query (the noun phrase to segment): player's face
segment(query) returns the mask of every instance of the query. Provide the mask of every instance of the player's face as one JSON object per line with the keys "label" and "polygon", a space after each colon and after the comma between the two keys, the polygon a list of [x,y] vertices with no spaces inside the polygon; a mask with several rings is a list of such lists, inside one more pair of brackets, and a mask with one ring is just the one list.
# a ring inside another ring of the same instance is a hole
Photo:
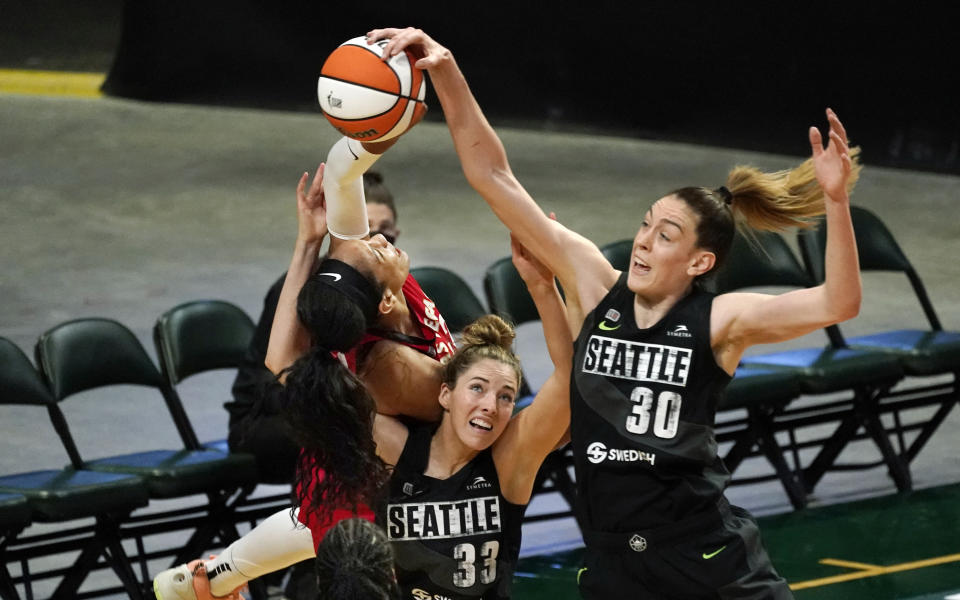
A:
{"label": "player's face", "polygon": [[518,389],[518,377],[513,367],[495,359],[485,358],[475,362],[460,375],[453,389],[441,386],[440,403],[450,413],[446,416],[460,440],[468,447],[478,451],[488,448],[500,437],[511,418]]}
{"label": "player's face", "polygon": [[668,196],[658,200],[645,214],[634,240],[627,282],[628,288],[635,293],[654,298],[683,292],[690,283],[695,273],[689,269],[699,253],[696,247],[698,218],[684,201],[674,196]]}
{"label": "player's face", "polygon": [[384,204],[373,202],[368,202],[366,206],[369,228],[372,236],[380,233],[390,244],[395,244],[400,232],[397,228],[394,214],[390,207]]}
{"label": "player's face", "polygon": [[409,273],[409,258],[406,253],[390,244],[382,235],[377,234],[368,240],[343,240],[339,242],[335,250],[331,252],[330,257],[347,263],[363,272],[372,272],[376,280],[384,284],[396,293],[400,291]]}

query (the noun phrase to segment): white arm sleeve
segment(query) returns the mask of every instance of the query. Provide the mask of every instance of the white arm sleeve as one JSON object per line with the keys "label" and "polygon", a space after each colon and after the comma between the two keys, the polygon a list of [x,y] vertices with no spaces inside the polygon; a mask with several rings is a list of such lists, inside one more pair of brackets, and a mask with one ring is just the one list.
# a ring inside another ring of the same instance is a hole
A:
{"label": "white arm sleeve", "polygon": [[326,202],[328,230],[332,236],[343,239],[359,239],[365,237],[369,232],[363,187],[362,175],[376,162],[380,155],[367,152],[362,146],[361,142],[344,137],[333,145],[327,157],[323,185]]}

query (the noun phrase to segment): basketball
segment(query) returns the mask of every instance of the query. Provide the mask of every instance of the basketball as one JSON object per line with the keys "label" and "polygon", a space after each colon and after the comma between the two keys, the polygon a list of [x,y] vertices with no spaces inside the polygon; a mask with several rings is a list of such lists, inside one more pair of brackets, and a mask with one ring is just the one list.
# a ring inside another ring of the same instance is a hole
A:
{"label": "basketball", "polygon": [[410,123],[418,103],[423,102],[426,90],[425,79],[421,71],[413,67],[415,59],[404,51],[385,62],[380,59],[387,40],[368,45],[365,37],[361,36],[345,41],[331,53],[323,64],[318,83],[318,99],[324,115],[336,129],[346,136],[362,141],[382,141],[398,136],[406,130]]}

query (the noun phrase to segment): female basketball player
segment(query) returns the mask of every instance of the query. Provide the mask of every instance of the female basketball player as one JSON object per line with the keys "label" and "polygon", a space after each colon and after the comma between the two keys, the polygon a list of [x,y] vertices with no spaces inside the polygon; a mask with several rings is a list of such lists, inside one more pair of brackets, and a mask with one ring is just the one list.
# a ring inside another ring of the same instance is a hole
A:
{"label": "female basketball player", "polygon": [[[420,594],[453,598],[509,598],[513,568],[519,553],[522,517],[542,460],[555,446],[569,425],[568,375],[573,351],[565,314],[552,274],[514,242],[513,259],[540,312],[549,352],[555,368],[530,406],[511,418],[520,383],[520,364],[510,350],[514,336],[513,329],[498,317],[489,314],[464,329],[462,346],[444,366],[439,401],[444,413],[439,425],[423,424],[409,428],[397,418],[377,414],[362,385],[340,389],[341,399],[352,406],[337,406],[335,399],[317,388],[323,378],[335,378],[346,384],[351,380],[344,367],[330,361],[330,349],[312,349],[285,371],[287,395],[304,395],[317,404],[328,429],[330,453],[322,463],[328,478],[343,482],[352,482],[352,472],[371,463],[370,420],[376,455],[392,468],[385,499],[378,504],[377,517],[394,547],[396,574],[402,597]],[[267,536],[260,526],[250,536],[282,557],[281,535]],[[185,597],[209,598],[191,580],[197,566],[180,575]],[[221,570],[207,564],[205,573],[219,578]],[[367,468],[366,477],[375,481],[382,473]],[[318,374],[315,363],[332,365],[326,372]],[[365,501],[377,493],[374,489],[357,488],[368,494]],[[370,574],[356,574],[360,583]],[[344,278],[347,271],[333,265]]]}
{"label": "female basketball player", "polygon": [[[329,352],[350,349],[346,357],[375,398],[379,413],[412,415],[425,420],[435,420],[440,377],[439,360],[453,352],[453,341],[440,315],[408,274],[408,258],[378,235],[369,240],[347,238],[332,247],[330,259],[317,265],[317,253],[327,230],[327,213],[322,190],[328,191],[331,230],[344,239],[356,234],[362,219],[353,214],[354,225],[346,224],[342,185],[326,185],[321,169],[307,191],[305,173],[298,187],[299,236],[279,304],[266,363],[277,370],[299,357],[305,347],[314,360],[304,360],[306,376],[288,379],[287,385],[305,392],[289,394],[300,401],[289,406],[305,446],[304,461],[298,475],[301,506],[297,516],[310,530],[292,528],[285,510],[274,515],[225,550],[213,563],[207,563],[213,596],[223,596],[256,577],[313,556],[317,545],[330,525],[355,513],[346,507],[328,515],[330,506],[345,507],[359,497],[368,496],[384,474],[383,468],[364,451],[346,455],[335,463],[344,471],[339,477],[317,477],[317,466],[341,455],[341,449],[371,430],[367,410],[355,408],[369,401],[360,387],[345,379]],[[191,569],[184,565],[157,575],[155,589],[161,598],[196,598]],[[349,164],[353,173],[364,171],[375,159],[351,142],[349,163],[335,145],[328,159],[327,182],[332,172],[340,183],[354,176],[340,172],[340,165]],[[344,427],[335,431],[328,428],[329,414],[316,418],[322,412],[344,412]],[[329,381],[336,387],[323,393],[307,393],[299,383],[306,381],[310,386]],[[352,397],[354,402],[330,402],[317,409],[317,397],[331,400]],[[375,315],[378,329],[362,333],[371,315]],[[304,282],[299,309],[295,309],[298,282]],[[327,377],[313,377],[309,370],[326,372]],[[346,464],[349,456],[358,456],[361,462]]]}
{"label": "female basketball player", "polygon": [[[790,598],[786,582],[777,575],[760,543],[756,524],[745,511],[728,505],[723,494],[729,476],[718,457],[712,428],[716,404],[747,347],[786,340],[857,315],[861,294],[857,253],[849,212],[848,190],[857,172],[842,124],[829,109],[830,141],[826,148],[816,127],[809,131],[813,157],[794,171],[771,174],[740,166],[731,171],[724,187],[683,187],[655,201],[641,218],[628,272],[615,271],[593,243],[546,217],[511,172],[503,146],[483,115],[451,53],[418,29],[378,29],[367,34],[371,42],[390,38],[383,52],[386,58],[406,48],[419,57],[416,67],[428,70],[468,180],[515,235],[559,277],[575,332],[575,368],[571,376],[572,434],[581,511],[580,522],[588,550],[579,583],[583,597]],[[828,224],[826,280],[822,286],[776,295],[733,293],[715,296],[702,290],[696,283],[722,263],[730,248],[738,220],[759,229],[781,229],[825,211]]]}

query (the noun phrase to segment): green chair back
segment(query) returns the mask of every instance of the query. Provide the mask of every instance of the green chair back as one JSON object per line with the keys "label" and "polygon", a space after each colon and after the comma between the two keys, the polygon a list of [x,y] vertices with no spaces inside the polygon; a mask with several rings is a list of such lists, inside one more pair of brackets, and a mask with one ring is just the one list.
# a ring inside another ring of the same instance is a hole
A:
{"label": "green chair back", "polygon": [[[851,215],[858,248],[860,267],[862,271],[882,271],[903,272],[907,277],[921,305],[925,315],[934,330],[943,330],[940,321],[933,307],[923,283],[890,231],[878,216],[863,207],[851,206]],[[827,230],[825,219],[821,219],[816,228],[799,233],[798,242],[806,267],[816,281],[823,281],[825,270],[825,253]]]}
{"label": "green chair back", "polygon": [[255,325],[250,317],[238,306],[222,300],[198,300],[178,305],[160,316],[154,327],[154,341],[163,373],[171,384],[175,385],[191,375],[215,369],[236,368],[240,363],[254,333]]}
{"label": "green chair back", "polygon": [[615,269],[621,271],[625,271],[629,269],[631,259],[633,243],[634,239],[625,239],[609,243],[600,248],[601,252]]}
{"label": "green chair back", "polygon": [[437,307],[444,318],[451,332],[460,332],[468,325],[487,312],[483,305],[468,285],[459,275],[445,268],[430,266],[413,268],[410,272],[430,299],[434,301]]}
{"label": "green chair back", "polygon": [[8,339],[0,337],[0,404],[11,404],[48,406],[54,403],[54,399],[51,393],[44,383],[25,353]]}
{"label": "green chair back", "polygon": [[540,319],[534,302],[527,289],[525,284],[513,264],[511,257],[507,256],[498,260],[488,267],[484,277],[483,284],[489,308],[492,312],[517,325]]}
{"label": "green chair back", "polygon": [[713,277],[712,285],[717,293],[724,293],[750,287],[778,286],[793,287],[809,287],[813,282],[782,236],[771,232],[757,232],[754,241],[737,232],[726,262]]}
{"label": "green chair back", "polygon": [[128,328],[116,321],[102,318],[86,318],[69,321],[59,325],[42,334],[36,345],[37,362],[57,401],[82,391],[113,384],[133,384],[164,388],[163,377],[148,355],[140,342]]}

